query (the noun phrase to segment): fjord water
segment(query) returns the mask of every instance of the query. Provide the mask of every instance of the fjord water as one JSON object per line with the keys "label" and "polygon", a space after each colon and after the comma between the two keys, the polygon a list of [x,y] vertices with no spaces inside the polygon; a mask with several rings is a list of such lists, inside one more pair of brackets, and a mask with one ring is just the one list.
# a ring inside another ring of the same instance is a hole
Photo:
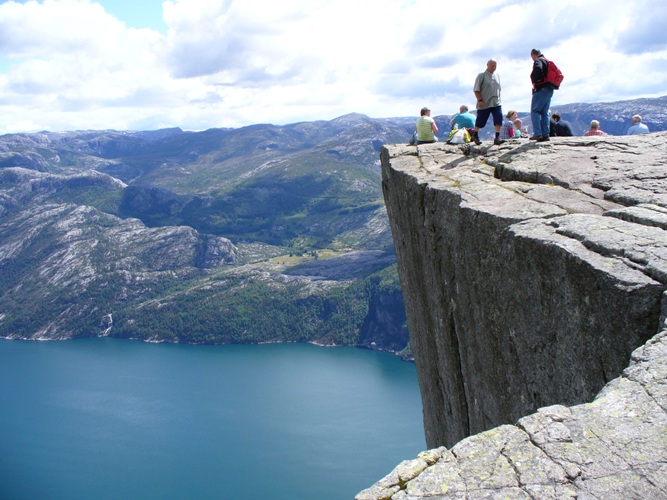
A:
{"label": "fjord water", "polygon": [[0,341],[0,499],[246,499],[332,500],[349,499],[385,475],[402,460],[413,458],[425,447],[415,366],[389,354],[351,348],[323,348],[301,344],[202,346],[144,343],[106,338],[52,342]]}

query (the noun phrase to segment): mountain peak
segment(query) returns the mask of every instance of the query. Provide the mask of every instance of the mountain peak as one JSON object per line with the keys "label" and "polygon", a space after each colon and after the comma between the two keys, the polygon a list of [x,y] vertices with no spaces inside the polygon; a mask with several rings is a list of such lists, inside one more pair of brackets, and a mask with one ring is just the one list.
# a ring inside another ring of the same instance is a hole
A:
{"label": "mountain peak", "polygon": [[340,124],[344,124],[349,125],[356,124],[362,122],[367,122],[373,120],[365,114],[358,113],[354,113],[349,113],[336,118],[330,121],[331,123]]}

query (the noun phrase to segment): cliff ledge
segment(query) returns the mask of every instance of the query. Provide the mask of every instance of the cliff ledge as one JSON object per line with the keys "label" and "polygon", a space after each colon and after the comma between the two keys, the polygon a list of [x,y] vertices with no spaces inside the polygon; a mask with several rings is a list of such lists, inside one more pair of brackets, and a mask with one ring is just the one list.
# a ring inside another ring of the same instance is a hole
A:
{"label": "cliff ledge", "polygon": [[556,138],[550,142],[510,141],[500,147],[439,144],[385,147],[382,152],[383,189],[397,254],[397,261],[423,403],[426,441],[430,450],[402,464],[377,484],[358,495],[357,499],[485,498],[497,495],[519,498],[652,498],[667,497],[667,307],[664,293],[667,286],[667,132],[640,136],[592,138]]}

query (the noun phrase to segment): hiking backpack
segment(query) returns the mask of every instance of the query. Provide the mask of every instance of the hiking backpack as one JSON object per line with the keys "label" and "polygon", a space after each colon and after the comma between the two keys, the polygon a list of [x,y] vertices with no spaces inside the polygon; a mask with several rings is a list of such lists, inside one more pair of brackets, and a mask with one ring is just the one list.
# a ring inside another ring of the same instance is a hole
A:
{"label": "hiking backpack", "polygon": [[563,74],[554,62],[542,57],[545,61],[547,63],[546,68],[546,79],[543,83],[551,83],[555,89],[558,89],[564,78]]}

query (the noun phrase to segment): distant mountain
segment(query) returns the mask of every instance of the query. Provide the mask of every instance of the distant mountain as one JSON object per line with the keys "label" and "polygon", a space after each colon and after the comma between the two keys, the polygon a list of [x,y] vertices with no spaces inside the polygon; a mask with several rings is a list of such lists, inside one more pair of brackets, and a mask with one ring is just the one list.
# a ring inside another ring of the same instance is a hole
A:
{"label": "distant mountain", "polygon": [[228,237],[290,246],[295,240],[308,241],[307,246],[324,247],[337,243],[342,247],[359,243],[364,247],[387,248],[392,245],[388,233],[364,232],[364,225],[384,210],[380,194],[379,153],[382,144],[406,140],[412,127],[403,120],[373,120],[362,115],[351,114],[326,122],[301,123],[280,127],[269,125],[255,125],[238,129],[216,129],[195,133],[172,129],[152,133],[104,131],[7,135],[0,138],[0,168],[12,166],[59,174],[71,174],[91,169],[110,175],[131,185],[120,196],[115,206],[106,209],[117,215],[139,218],[150,226],[185,224],[204,232]]}
{"label": "distant mountain", "polygon": [[404,310],[394,264],[393,247],[381,195],[378,156],[381,145],[408,137],[405,126],[354,114],[329,121],[284,126],[258,125],[235,130],[218,129],[195,133],[174,129],[152,132],[84,131],[61,133],[15,134],[0,136],[0,337],[58,339],[84,336],[107,335],[157,341],[208,343],[292,341],[360,345],[398,351],[408,344]]}
{"label": "distant mountain", "polygon": [[[408,339],[402,298],[395,268],[392,241],[381,191],[379,152],[384,143],[407,143],[417,117],[374,119],[357,113],[330,120],[278,126],[259,124],[241,128],[186,132],[178,128],[146,132],[92,131],[0,135],[0,338],[55,339],[103,335],[155,341],[206,343],[304,341],[325,344],[349,344],[398,351],[406,347]],[[621,130],[638,111],[652,130],[667,130],[666,97],[605,104],[572,104],[558,108],[581,134],[592,117],[600,120],[606,131]],[[449,128],[449,116],[438,116],[441,137]]]}

